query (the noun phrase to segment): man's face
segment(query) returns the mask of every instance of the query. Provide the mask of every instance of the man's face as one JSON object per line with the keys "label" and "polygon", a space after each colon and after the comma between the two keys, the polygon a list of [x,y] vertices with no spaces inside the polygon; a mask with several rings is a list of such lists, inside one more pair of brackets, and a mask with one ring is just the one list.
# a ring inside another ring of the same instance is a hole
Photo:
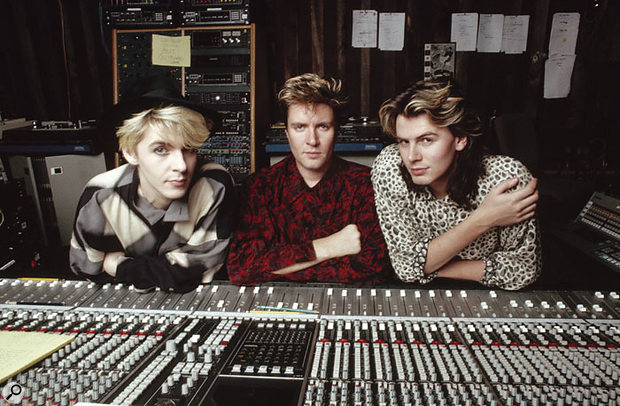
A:
{"label": "man's face", "polygon": [[317,184],[327,171],[331,161],[335,138],[335,126],[333,109],[328,104],[293,104],[288,107],[286,132],[290,147],[301,175],[309,186]]}
{"label": "man's face", "polygon": [[429,186],[436,198],[443,198],[447,193],[447,185],[453,170],[457,151],[462,151],[467,143],[467,137],[455,137],[448,128],[436,126],[425,114],[412,117],[407,117],[401,114],[396,119],[396,133],[399,146],[400,155],[404,164],[408,171],[414,184]]}
{"label": "man's face", "polygon": [[137,166],[139,177],[139,192],[154,206],[161,209],[167,209],[173,200],[183,197],[188,190],[195,168],[197,160],[196,151],[188,150],[183,147],[183,138],[176,133],[162,134],[150,126],[146,131],[144,138],[137,144],[134,153],[123,151],[126,160],[131,164]]}

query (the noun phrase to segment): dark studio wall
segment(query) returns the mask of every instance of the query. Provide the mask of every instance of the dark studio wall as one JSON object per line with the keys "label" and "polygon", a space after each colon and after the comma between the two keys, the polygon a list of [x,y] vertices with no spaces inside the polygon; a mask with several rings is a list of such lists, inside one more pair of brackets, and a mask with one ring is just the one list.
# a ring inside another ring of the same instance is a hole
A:
{"label": "dark studio wall", "polygon": [[[617,193],[620,118],[614,110],[620,82],[620,2],[613,0],[512,0],[508,1],[438,0],[356,0],[257,0],[252,3],[252,20],[258,28],[258,59],[265,64],[264,74],[257,78],[270,107],[268,123],[279,119],[275,102],[275,92],[289,76],[310,71],[343,79],[346,91],[350,97],[349,115],[375,117],[380,104],[408,84],[422,78],[424,42],[449,42],[451,12],[469,12],[531,15],[527,51],[520,55],[488,54],[461,51],[457,55],[457,80],[486,120],[495,113],[524,112],[535,122],[544,170],[562,172],[573,177],[594,177],[600,190]],[[97,117],[112,101],[111,30],[100,25],[100,4],[94,0],[3,0],[0,4],[0,111],[4,118],[19,117],[42,120],[88,119]],[[543,73],[553,13],[573,11],[582,14],[570,96],[564,99],[546,100],[542,98]],[[372,9],[382,12],[406,12],[405,49],[399,52],[351,48],[352,13],[353,9]]]}

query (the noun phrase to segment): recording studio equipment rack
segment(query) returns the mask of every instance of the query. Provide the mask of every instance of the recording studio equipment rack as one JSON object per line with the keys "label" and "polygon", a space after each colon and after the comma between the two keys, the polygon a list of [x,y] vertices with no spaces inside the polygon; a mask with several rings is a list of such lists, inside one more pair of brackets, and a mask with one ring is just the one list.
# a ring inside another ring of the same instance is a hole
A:
{"label": "recording studio equipment rack", "polygon": [[176,6],[176,0],[102,0],[102,6],[105,26],[120,28],[159,27],[173,27],[177,25]]}
{"label": "recording studio equipment rack", "polygon": [[180,25],[187,26],[199,26],[212,25],[233,24],[237,25],[244,24],[249,24],[250,18],[249,0],[179,0]]}
{"label": "recording studio equipment rack", "polygon": [[[225,166],[237,181],[241,181],[256,169],[255,143],[257,108],[255,86],[256,67],[255,32],[254,24],[248,25],[226,26],[191,27],[179,29],[114,30],[114,64],[115,102],[121,101],[131,81],[149,76],[161,74],[173,77],[177,82],[184,95],[193,101],[207,104],[222,115],[222,125],[214,131],[198,152],[200,156],[212,160]],[[190,36],[190,67],[159,66],[152,64],[152,38],[154,34],[172,36]]]}
{"label": "recording studio equipment rack", "polygon": [[238,287],[225,282],[202,286],[184,295],[156,290],[142,294],[121,285],[100,286],[84,281],[32,281],[0,279],[0,332],[45,332],[70,336],[74,339],[36,364],[12,375],[9,382],[22,386],[26,404],[74,404],[81,401],[108,404],[179,405],[429,405],[557,405],[561,404],[616,405],[620,400],[620,295],[615,291],[544,291],[512,292],[492,290],[436,290],[405,287],[361,288],[333,285],[272,283],[259,286]]}
{"label": "recording studio equipment rack", "polygon": [[250,7],[249,0],[102,0],[101,5],[103,17],[103,21],[106,26],[122,29],[135,28],[154,28],[158,27],[173,28],[180,26],[236,25],[250,24]]}
{"label": "recording studio equipment rack", "polygon": [[102,147],[94,120],[61,121],[29,121],[32,124],[5,130],[0,143],[0,153],[7,154],[34,155],[70,154],[86,154],[95,155],[102,151]]}

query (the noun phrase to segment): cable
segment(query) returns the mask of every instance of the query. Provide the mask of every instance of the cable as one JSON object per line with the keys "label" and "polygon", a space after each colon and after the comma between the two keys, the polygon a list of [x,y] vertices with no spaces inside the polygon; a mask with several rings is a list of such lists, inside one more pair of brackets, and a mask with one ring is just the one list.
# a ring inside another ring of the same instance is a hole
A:
{"label": "cable", "polygon": [[111,52],[105,39],[104,27],[103,18],[103,5],[101,0],[99,0],[98,3],[99,26],[100,30],[100,37],[103,48],[105,52],[109,59],[113,59],[112,58]]}
{"label": "cable", "polygon": [[57,0],[60,15],[62,44],[63,58],[65,70],[66,80],[66,87],[67,105],[68,119],[71,120],[72,116],[71,96],[70,91],[70,78],[68,66],[68,60],[66,46],[64,16],[62,4],[62,0]]}
{"label": "cable", "polygon": [[3,211],[0,207],[0,227],[4,224],[5,218],[5,216]]}

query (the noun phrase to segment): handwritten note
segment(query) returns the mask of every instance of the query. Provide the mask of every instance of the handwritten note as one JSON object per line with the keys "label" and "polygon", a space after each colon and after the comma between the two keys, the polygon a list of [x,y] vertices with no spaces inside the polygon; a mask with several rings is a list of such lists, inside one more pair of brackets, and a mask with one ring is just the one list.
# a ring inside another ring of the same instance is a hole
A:
{"label": "handwritten note", "polygon": [[451,42],[456,42],[456,51],[476,51],[476,43],[478,23],[478,13],[452,13],[451,30]]}
{"label": "handwritten note", "polygon": [[549,46],[549,55],[574,55],[575,51],[579,27],[580,13],[556,13],[553,15]]}
{"label": "handwritten note", "polygon": [[379,49],[386,51],[399,51],[403,50],[404,46],[405,18],[405,13],[379,13]]}
{"label": "handwritten note", "polygon": [[529,25],[529,15],[515,15],[513,16],[505,16],[503,28],[502,49],[506,54],[518,54],[526,51]]}
{"label": "handwritten note", "polygon": [[481,14],[479,20],[479,25],[477,43],[477,48],[478,52],[499,53],[501,49],[503,29],[504,19],[504,15],[500,14]]}
{"label": "handwritten note", "polygon": [[375,10],[353,10],[352,42],[352,47],[357,48],[375,48],[377,45],[377,30],[378,12]]}
{"label": "handwritten note", "polygon": [[74,336],[68,335],[37,332],[0,331],[0,383],[38,362],[73,340]]}
{"label": "handwritten note", "polygon": [[191,59],[190,55],[191,51],[190,38],[189,36],[172,36],[153,34],[152,37],[152,64],[155,65],[165,66],[188,67],[191,65]]}
{"label": "handwritten note", "polygon": [[572,73],[575,61],[575,55],[556,55],[550,57],[545,63],[544,92],[544,99],[564,98],[569,95],[571,87],[571,81]]}

